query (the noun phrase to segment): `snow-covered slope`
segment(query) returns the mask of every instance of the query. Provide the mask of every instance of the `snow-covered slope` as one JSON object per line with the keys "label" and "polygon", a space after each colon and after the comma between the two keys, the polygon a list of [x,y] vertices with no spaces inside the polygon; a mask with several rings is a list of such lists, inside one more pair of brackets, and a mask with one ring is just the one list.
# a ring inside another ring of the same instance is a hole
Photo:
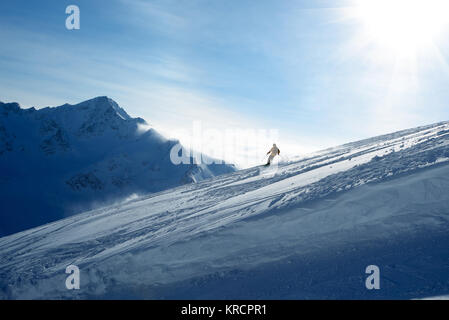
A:
{"label": "snow-covered slope", "polygon": [[98,97],[75,105],[64,105],[52,108],[34,109],[21,109],[17,103],[0,104],[0,236],[12,233],[97,207],[101,204],[110,203],[127,198],[134,194],[145,194],[235,171],[232,165],[205,164],[173,165],[169,158],[171,147],[179,142],[165,139],[153,129],[145,131],[139,130],[140,126],[148,126],[144,120],[139,118],[132,118],[112,100],[106,97]]}
{"label": "snow-covered slope", "polygon": [[[319,152],[307,158],[267,168],[261,167],[252,168],[138,198],[129,202],[88,212],[0,239],[0,298],[285,298],[419,298],[448,295],[449,286],[449,122],[440,123],[348,144]],[[76,264],[81,272],[81,290],[68,291],[65,287],[65,267]],[[376,264],[381,270],[381,290],[365,289],[365,267]]]}

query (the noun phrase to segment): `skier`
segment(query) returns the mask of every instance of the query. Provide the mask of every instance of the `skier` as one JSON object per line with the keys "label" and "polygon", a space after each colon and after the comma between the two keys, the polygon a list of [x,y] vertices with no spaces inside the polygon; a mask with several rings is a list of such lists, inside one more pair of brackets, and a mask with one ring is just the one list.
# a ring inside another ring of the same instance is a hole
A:
{"label": "skier", "polygon": [[280,154],[280,150],[279,149],[276,145],[275,143],[274,143],[272,148],[267,152],[267,155],[270,154],[268,161],[265,166],[271,165],[270,164],[271,162],[275,156]]}

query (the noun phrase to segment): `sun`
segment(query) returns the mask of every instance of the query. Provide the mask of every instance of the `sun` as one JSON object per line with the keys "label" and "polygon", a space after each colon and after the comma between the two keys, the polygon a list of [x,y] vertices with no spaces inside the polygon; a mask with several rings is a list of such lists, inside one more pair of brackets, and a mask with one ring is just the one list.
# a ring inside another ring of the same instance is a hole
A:
{"label": "sun", "polygon": [[354,4],[351,8],[351,16],[359,21],[361,29],[361,37],[393,51],[398,54],[401,54],[431,45],[444,29],[447,25],[449,21],[449,0],[355,0]]}

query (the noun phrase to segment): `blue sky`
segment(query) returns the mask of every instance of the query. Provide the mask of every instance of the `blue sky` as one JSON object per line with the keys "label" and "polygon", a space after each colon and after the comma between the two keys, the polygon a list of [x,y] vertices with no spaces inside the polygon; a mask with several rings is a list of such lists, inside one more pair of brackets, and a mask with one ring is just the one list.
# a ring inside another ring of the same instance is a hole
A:
{"label": "blue sky", "polygon": [[[98,0],[44,1],[5,0],[0,2],[0,101],[17,101],[24,107],[40,107],[74,103],[104,94],[117,101],[130,115],[142,117],[165,134],[174,137],[180,129],[190,130],[193,121],[201,121],[203,126],[215,128],[271,128],[279,131],[278,145],[288,154],[301,154],[326,147],[396,130],[449,119],[449,69],[446,63],[449,53],[446,24],[441,22],[440,31],[432,33],[432,47],[420,43],[406,54],[390,47],[366,31],[369,22],[377,28],[375,18],[364,20],[354,14],[355,1],[270,1],[192,0],[186,1]],[[69,31],[65,27],[65,8],[71,4],[79,5],[81,13],[81,29]],[[402,14],[398,14],[397,23],[402,23]]]}

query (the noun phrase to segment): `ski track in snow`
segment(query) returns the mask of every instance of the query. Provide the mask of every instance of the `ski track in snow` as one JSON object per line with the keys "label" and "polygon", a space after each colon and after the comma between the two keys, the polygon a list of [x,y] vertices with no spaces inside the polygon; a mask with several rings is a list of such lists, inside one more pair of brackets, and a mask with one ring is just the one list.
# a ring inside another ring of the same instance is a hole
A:
{"label": "ski track in snow", "polygon": [[[378,252],[382,246],[396,250],[391,241],[397,238],[405,242],[423,238],[423,256],[428,252],[424,244],[432,242],[427,233],[432,230],[442,238],[448,229],[449,199],[449,124],[445,122],[348,144],[318,152],[307,158],[270,167],[255,167],[192,184],[145,196],[121,204],[87,212],[0,239],[0,298],[89,298],[93,297],[182,298],[208,297],[271,298],[337,298],[370,297],[368,291],[335,290],[350,283],[349,288],[360,284],[363,273],[346,275],[346,283],[336,275],[352,269],[333,253],[342,251],[348,257],[360,263],[365,259],[356,246],[364,247],[367,252]],[[387,295],[378,294],[372,297],[414,298],[443,295],[449,293],[449,271],[446,281],[439,279],[436,286],[424,291],[414,288],[405,292],[398,289],[408,285],[386,280],[391,289]],[[71,264],[79,265],[82,275],[82,291],[65,290],[65,267]],[[434,272],[441,274],[449,264],[443,247],[432,254],[441,256],[441,268]],[[278,275],[285,266],[302,270],[303,276],[287,275],[288,267]],[[405,245],[402,258],[412,261],[409,269],[418,264],[408,253]],[[322,268],[337,260],[334,272]],[[392,259],[386,259],[388,250],[380,260],[390,267]],[[407,270],[415,278],[420,270]],[[329,260],[323,260],[324,253],[329,251]],[[328,278],[319,275],[319,271],[328,274]],[[405,263],[401,272],[395,274],[405,274]],[[240,286],[231,280],[239,279]]]}

